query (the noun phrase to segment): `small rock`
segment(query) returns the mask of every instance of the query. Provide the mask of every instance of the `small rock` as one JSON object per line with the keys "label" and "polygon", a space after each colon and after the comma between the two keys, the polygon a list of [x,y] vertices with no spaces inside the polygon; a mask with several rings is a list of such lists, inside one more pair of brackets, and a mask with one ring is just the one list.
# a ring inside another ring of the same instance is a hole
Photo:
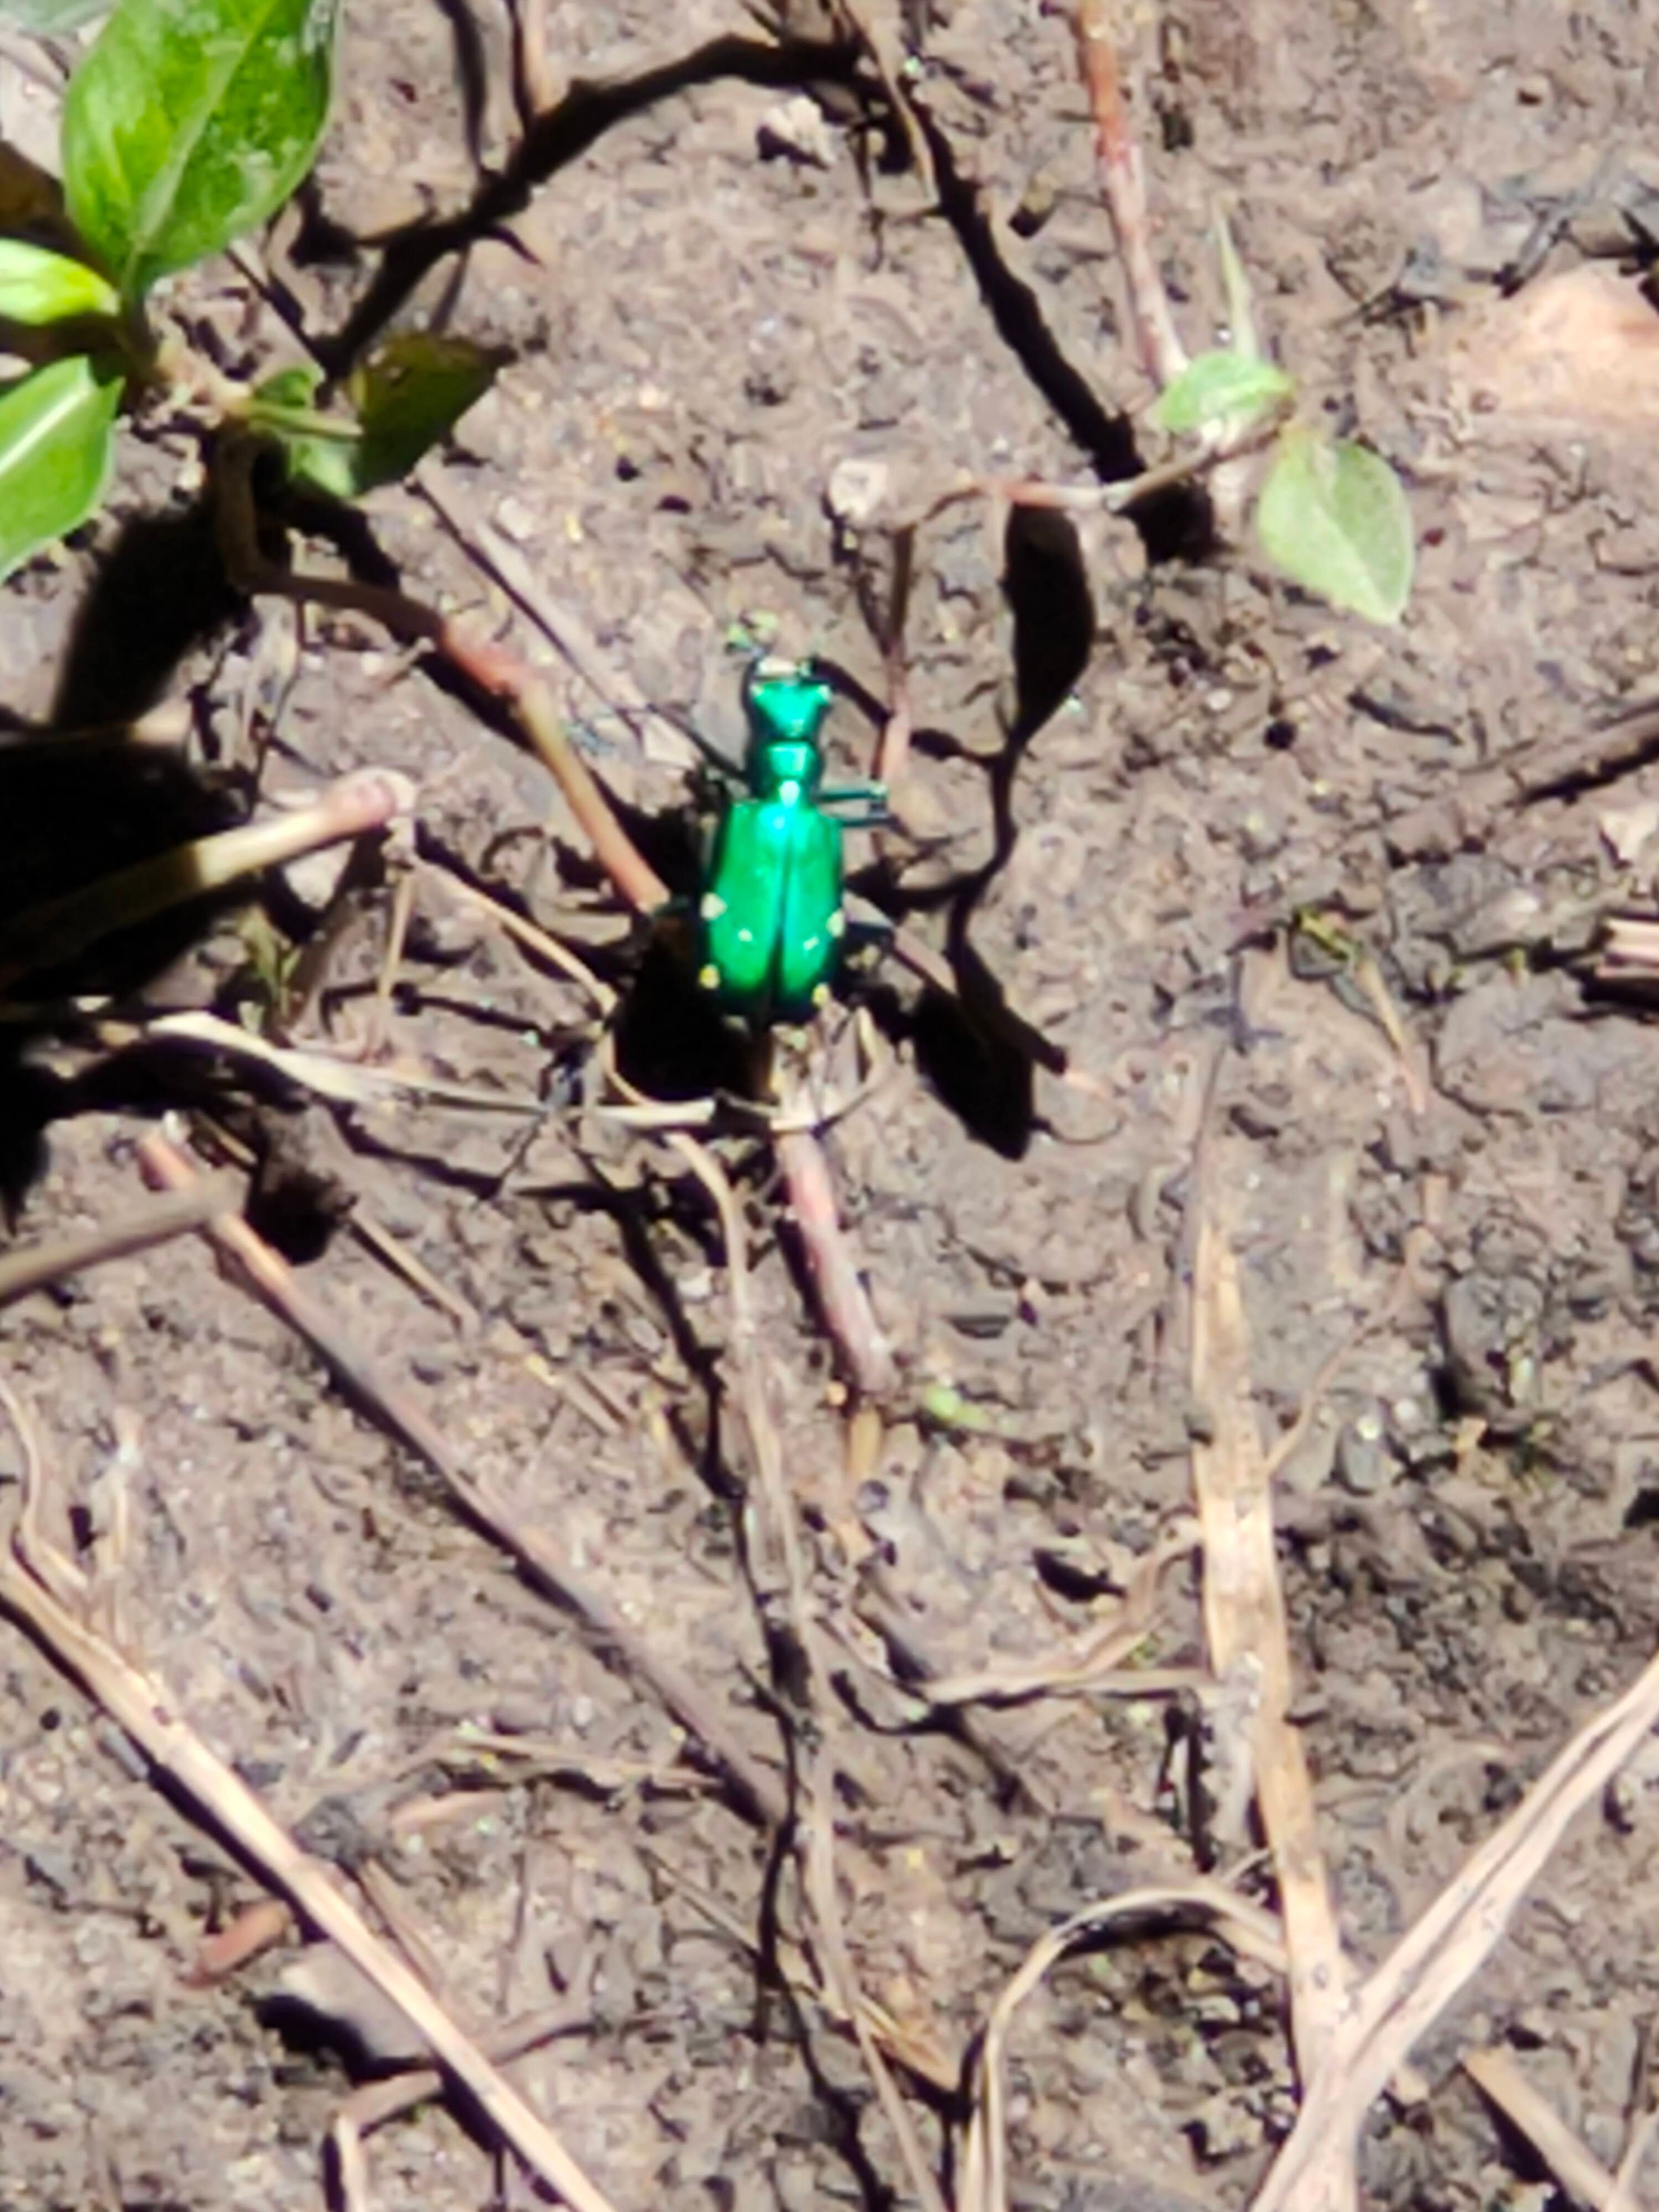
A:
{"label": "small rock", "polygon": [[1388,1486],[1390,1477],[1389,1457],[1384,1441],[1384,1424],[1379,1413],[1370,1408],[1345,1426],[1338,1440],[1335,1459],[1335,1474],[1342,1487],[1356,1496],[1373,1495]]}
{"label": "small rock", "polygon": [[856,528],[865,526],[881,514],[888,501],[893,474],[888,461],[876,457],[849,457],[836,464],[829,478],[825,496],[830,513],[836,521]]}
{"label": "small rock", "polygon": [[1504,1426],[1501,1432],[1512,1433],[1534,1415],[1540,1399],[1540,1338],[1545,1301],[1543,1285],[1520,1269],[1485,1262],[1449,1284],[1442,1297],[1441,1318],[1449,1376],[1459,1408]]}
{"label": "small rock", "polygon": [[1289,1489],[1304,1497],[1311,1497],[1322,1488],[1333,1472],[1338,1443],[1337,1434],[1328,1418],[1316,1418],[1280,1470],[1279,1480]]}
{"label": "small rock", "polygon": [[945,1313],[943,1319],[961,1334],[975,1339],[994,1339],[1005,1332],[1015,1316],[1018,1304],[1013,1293],[988,1291],[977,1297],[964,1299]]}
{"label": "small rock", "polygon": [[1190,2115],[1186,2124],[1199,2154],[1206,2162],[1217,2162],[1258,2148],[1263,2135],[1260,2119],[1243,2107],[1240,2100],[1231,2092],[1220,2092],[1208,2099]]}
{"label": "small rock", "polygon": [[510,494],[501,500],[495,511],[495,521],[504,534],[518,544],[528,544],[538,537],[541,526],[538,517],[525,502],[515,495]]}
{"label": "small rock", "polygon": [[1256,804],[1248,810],[1237,825],[1237,836],[1240,851],[1248,861],[1258,862],[1272,858],[1282,850],[1286,838],[1286,830],[1281,810],[1264,804]]}
{"label": "small rock", "polygon": [[1642,1784],[1624,1772],[1612,1778],[1603,1796],[1602,1807],[1604,1817],[1616,1831],[1627,1834],[1632,1832],[1638,1825],[1644,1792]]}
{"label": "small rock", "polygon": [[817,102],[804,94],[795,95],[769,110],[760,121],[757,135],[757,149],[763,160],[786,159],[827,171],[835,165],[836,144],[827,119]]}

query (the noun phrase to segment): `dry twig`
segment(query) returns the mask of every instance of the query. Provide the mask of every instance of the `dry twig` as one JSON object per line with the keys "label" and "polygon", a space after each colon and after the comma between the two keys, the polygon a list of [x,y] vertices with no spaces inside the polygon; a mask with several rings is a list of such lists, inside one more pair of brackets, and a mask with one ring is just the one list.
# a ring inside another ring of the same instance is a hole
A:
{"label": "dry twig", "polygon": [[622,895],[640,911],[653,914],[667,902],[667,888],[634,845],[590,770],[570,741],[544,682],[507,648],[473,635],[465,625],[397,591],[348,580],[294,574],[266,558],[258,544],[250,476],[254,452],[251,443],[230,441],[221,450],[217,474],[219,540],[227,570],[240,589],[365,615],[404,642],[431,646],[481,690],[508,706],[528,743],[552,774],[600,863]]}
{"label": "dry twig", "polygon": [[576,2212],[615,2212],[609,2200],[565,2149],[559,2139],[453,2021],[399,1956],[376,1936],[327,1869],[301,1850],[236,1772],[210,1750],[182,1717],[166,1686],[131,1664],[82,1616],[90,1578],[40,1534],[40,1455],[30,1421],[8,1387],[0,1382],[0,1395],[20,1432],[25,1451],[24,1509],[0,1563],[0,1602],[130,1735],[153,1768],[232,1842],[301,1915],[320,1929],[400,2012],[413,2033],[460,2087],[500,2137]]}
{"label": "dry twig", "polygon": [[104,1024],[101,1034],[115,1042],[172,1042],[197,1047],[220,1056],[264,1067],[299,1089],[336,1103],[370,1107],[414,1098],[463,1109],[538,1116],[545,1111],[544,1103],[530,1094],[516,1094],[431,1076],[419,1069],[369,1066],[325,1049],[280,1045],[207,1012],[184,1012],[133,1024]]}
{"label": "dry twig", "polygon": [[[238,1215],[210,1218],[204,1232],[236,1274],[315,1348],[352,1395],[432,1469],[467,1516],[513,1558],[531,1583],[582,1619],[601,1648],[610,1648],[625,1668],[651,1690],[723,1771],[741,1809],[763,1826],[781,1824],[786,1802],[775,1776],[751,1759],[701,1688],[650,1649],[601,1596],[579,1577],[547,1530],[523,1522],[496,1490],[468,1468],[408,1392],[383,1376],[336,1315],[300,1282],[289,1267]],[[175,1188],[190,1188],[195,1173],[181,1153],[154,1132],[138,1147],[141,1165],[152,1181]]]}
{"label": "dry twig", "polygon": [[212,1177],[182,1193],[151,1204],[99,1229],[67,1236],[0,1256],[0,1307],[40,1288],[106,1261],[130,1255],[200,1226],[215,1213],[234,1209],[235,1188],[227,1180]]}
{"label": "dry twig", "polygon": [[1595,1800],[1659,1720],[1659,1660],[1656,1656],[1623,1695],[1569,1741],[1506,1821],[1473,1853],[1463,1869],[1347,2004],[1330,2057],[1308,2087],[1297,2123],[1255,2202],[1252,2212],[1334,2212],[1356,2202],[1356,2143],[1367,2112],[1415,2044],[1491,1955],[1524,1894],[1576,1815]]}
{"label": "dry twig", "polygon": [[1492,2046],[1466,2050],[1460,2063],[1486,2098],[1531,2145],[1568,2194],[1597,2211],[1612,2202],[1618,2181],[1577,2138],[1545,2098],[1531,2086],[1510,2053]]}
{"label": "dry twig", "polygon": [[903,60],[892,24],[880,21],[872,0],[832,0],[833,9],[850,27],[874,65],[883,89],[903,132],[910,155],[930,203],[936,205],[939,196],[931,147],[905,85]]}
{"label": "dry twig", "polygon": [[417,470],[418,487],[447,525],[470,560],[514,599],[605,707],[637,733],[647,759],[675,767],[689,767],[696,758],[696,748],[681,727],[648,702],[629,671],[610,658],[575,609],[553,597],[535,575],[525,556],[481,513],[457,485],[451,472],[429,458]]}
{"label": "dry twig", "polygon": [[618,1003],[617,994],[562,944],[508,907],[494,899],[448,869],[436,863],[419,862],[416,868],[421,879],[441,885],[445,894],[486,917],[503,934],[524,950],[544,960],[583,989],[600,1019],[610,1019]]}
{"label": "dry twig", "polygon": [[[331,2136],[347,2212],[368,2212],[370,2199],[364,2137],[392,2119],[430,2100],[441,2087],[441,2078],[430,2069],[413,2067],[386,2080],[364,2083],[339,2107],[331,2128]],[[583,1995],[506,2024],[479,2039],[480,2046],[492,2063],[503,2063],[555,2039],[584,2031],[591,2023],[591,2001]]]}
{"label": "dry twig", "polygon": [[717,1160],[691,1138],[678,1132],[671,1140],[708,1188],[723,1227],[733,1319],[732,1344],[740,1399],[756,1462],[759,1487],[783,1562],[790,1621],[805,1668],[811,1724],[821,1733],[818,1752],[802,1759],[798,1842],[803,1887],[817,1938],[820,1969],[836,2008],[851,2026],[881,2107],[893,2131],[913,2189],[926,2212],[945,2212],[944,2200],[884,2051],[845,1939],[835,1865],[833,1735],[837,1717],[819,1628],[812,1614],[795,1506],[785,1475],[781,1440],[771,1414],[749,1293],[746,1245],[736,1198]]}
{"label": "dry twig", "polygon": [[[883,1639],[893,1664],[892,1678],[906,1694],[927,1700],[933,1681],[944,1673],[926,1644],[926,1625],[917,1620],[877,1553],[863,1563],[854,1606],[855,1616]],[[1012,1797],[1041,1816],[1053,1817],[1060,1808],[1020,1747],[1009,1741],[1001,1717],[981,1713],[966,1705],[946,1708],[953,1730],[986,1764]]]}
{"label": "dry twig", "polygon": [[839,1219],[827,1158],[815,1131],[793,1121],[791,1101],[785,1100],[783,1110],[791,1121],[775,1133],[775,1148],[821,1311],[833,1340],[844,1354],[852,1379],[866,1397],[882,1398],[893,1389],[897,1375],[891,1348],[879,1327]]}
{"label": "dry twig", "polygon": [[1252,1674],[1256,1700],[1249,1745],[1263,1828],[1273,1857],[1289,1956],[1292,2027],[1298,2064],[1304,2083],[1316,2075],[1331,2047],[1343,2001],[1345,1978],[1340,1937],[1318,1838],[1310,1776],[1299,1735],[1289,1719],[1292,1686],[1286,1622],[1274,1544],[1270,1475],[1256,1425],[1237,1258],[1209,1208],[1208,1179],[1201,1176],[1193,1296],[1193,1389],[1210,1425],[1212,1440],[1194,1445],[1193,1462],[1204,1550],[1204,1612],[1211,1668],[1219,1680]]}
{"label": "dry twig", "polygon": [[309,805],[259,823],[196,840],[36,906],[8,921],[0,933],[0,991],[40,969],[61,965],[118,929],[135,925],[251,875],[331,844],[383,830],[413,805],[414,788],[407,779],[388,771],[365,770],[341,778]]}
{"label": "dry twig", "polygon": [[988,2014],[973,2073],[973,2106],[964,2149],[956,2212],[1008,2212],[1006,2158],[1006,2057],[1007,2040],[1015,2013],[1060,1960],[1085,1941],[1173,1923],[1208,1925],[1236,1950],[1282,1973],[1286,1966],[1279,1929],[1273,1916],[1217,1881],[1195,1879],[1177,1884],[1133,1890],[1084,1907],[1046,1932],[1031,1949]]}
{"label": "dry twig", "polygon": [[1604,926],[1602,942],[1595,969],[1596,980],[1607,982],[1650,982],[1659,976],[1659,921],[1650,916],[1626,915],[1609,916]]}
{"label": "dry twig", "polygon": [[1632,2130],[1614,2179],[1614,2188],[1601,2207],[1601,2212],[1642,2212],[1635,2185],[1637,2176],[1659,2130],[1659,2107],[1649,2108],[1641,2119]]}
{"label": "dry twig", "polygon": [[1008,1704],[1042,1697],[1095,1693],[1155,1695],[1190,1687],[1206,1679],[1184,1669],[1171,1676],[1121,1669],[1123,1662],[1147,1636],[1154,1619],[1158,1584],[1165,1568],[1189,1555],[1200,1540],[1198,1523],[1184,1516],[1139,1564],[1115,1615],[1074,1647],[925,1682],[921,1692],[936,1707],[977,1702]]}

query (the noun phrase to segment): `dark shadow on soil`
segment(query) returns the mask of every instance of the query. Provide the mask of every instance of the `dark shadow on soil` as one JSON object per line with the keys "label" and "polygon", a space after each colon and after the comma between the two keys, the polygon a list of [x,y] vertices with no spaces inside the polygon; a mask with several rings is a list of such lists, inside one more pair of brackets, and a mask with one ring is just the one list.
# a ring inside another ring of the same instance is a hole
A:
{"label": "dark shadow on soil", "polygon": [[649,1097],[666,1101],[690,1101],[723,1092],[738,1098],[748,1095],[751,1058],[750,1042],[744,1030],[722,1018],[709,995],[697,988],[687,962],[659,939],[650,945],[619,1015],[615,1034],[618,1068],[627,1080]]}
{"label": "dark shadow on soil", "polygon": [[465,0],[438,0],[438,9],[450,27],[453,45],[454,74],[461,106],[464,131],[469,155],[476,166],[482,164],[489,74],[488,58],[477,22]]}
{"label": "dark shadow on soil", "polygon": [[[957,237],[995,328],[1103,483],[1121,483],[1140,473],[1144,465],[1127,415],[1109,410],[1058,343],[1033,291],[1005,262],[977,185],[959,172],[949,139],[922,108],[918,112],[934,162],[941,211]],[[1202,558],[1213,546],[1213,521],[1208,496],[1195,482],[1148,498],[1128,511],[1152,562]]]}
{"label": "dark shadow on soil", "polygon": [[[9,826],[6,873],[0,892],[0,997],[32,1005],[81,994],[116,998],[143,987],[201,935],[204,914],[199,898],[128,927],[96,934],[96,920],[69,914],[55,902],[242,818],[235,795],[212,788],[177,746],[132,735],[128,726],[167,696],[181,659],[226,625],[240,603],[227,583],[204,508],[131,524],[96,571],[76,616],[47,726],[0,730],[0,816]],[[13,1220],[28,1185],[44,1165],[44,1128],[74,1104],[74,1091],[25,1063],[36,1029],[21,1020],[0,1029],[0,1202]]]}
{"label": "dark shadow on soil", "polygon": [[[177,747],[130,737],[127,726],[175,690],[179,665],[229,626],[246,605],[225,573],[208,500],[181,514],[131,521],[95,573],[75,620],[48,727],[0,729],[0,817],[27,831],[11,839],[0,904],[0,996],[43,1006],[83,995],[117,1002],[142,992],[204,936],[214,913],[259,897],[258,880],[241,881],[213,897],[186,895],[155,916],[127,924],[112,904],[110,927],[58,905],[200,838],[243,823],[252,796],[244,775],[204,775]],[[76,1084],[47,1078],[25,1065],[37,1025],[18,1021],[0,1029],[0,1203],[13,1218],[43,1162],[46,1125],[87,1106],[168,1104],[203,1091],[178,1054],[163,1054],[152,1067],[131,1053]],[[269,483],[283,522],[336,545],[357,578],[390,586],[399,580],[364,517],[333,501],[287,495]],[[431,654],[425,671],[503,736],[522,742],[498,701],[477,692]],[[276,915],[285,936],[302,943],[316,920],[297,907]],[[232,1095],[280,1115],[284,1103],[243,1079]],[[442,1182],[453,1179],[446,1162],[422,1163]],[[280,908],[283,886],[276,880],[264,895]],[[59,1033],[63,1023],[49,1012],[41,1024]]]}
{"label": "dark shadow on soil", "polygon": [[1031,740],[1063,704],[1086,669],[1096,631],[1093,599],[1074,526],[1063,512],[1017,507],[1011,513],[1005,538],[1004,587],[1012,620],[1013,703],[1000,750],[986,769],[994,834],[992,855],[981,867],[917,898],[872,884],[871,894],[895,913],[923,904],[948,906],[946,950],[956,985],[956,998],[927,992],[908,1025],[920,1070],[941,1100],[975,1137],[1006,1159],[1022,1158],[1035,1130],[1034,1069],[1039,1064],[1058,1073],[1066,1057],[1009,1008],[1000,982],[971,943],[970,928],[975,909],[1006,866],[1018,840],[1013,789]]}
{"label": "dark shadow on soil", "polygon": [[54,707],[55,723],[64,727],[127,717],[141,713],[163,696],[179,664],[192,647],[218,632],[243,604],[226,577],[210,507],[204,500],[180,515],[137,518],[125,526],[113,551],[98,567],[77,614]]}
{"label": "dark shadow on soil", "polygon": [[133,523],[97,571],[76,617],[47,726],[0,732],[0,816],[11,826],[0,915],[8,917],[171,846],[227,825],[235,809],[208,788],[179,749],[128,737],[125,726],[161,702],[184,654],[224,625],[239,604],[224,580],[209,520],[198,510],[185,516]]}

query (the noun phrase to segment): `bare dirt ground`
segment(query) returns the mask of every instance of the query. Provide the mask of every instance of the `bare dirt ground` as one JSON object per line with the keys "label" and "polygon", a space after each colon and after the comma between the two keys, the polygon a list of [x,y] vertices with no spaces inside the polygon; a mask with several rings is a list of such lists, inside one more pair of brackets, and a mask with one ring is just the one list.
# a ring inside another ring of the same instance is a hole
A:
{"label": "bare dirt ground", "polygon": [[[730,1278],[707,1191],[664,1136],[602,1112],[599,1033],[579,989],[422,878],[380,1042],[382,1062],[495,1094],[338,1113],[173,1047],[97,1038],[67,1010],[8,1030],[3,1161],[19,1244],[131,1211],[135,1143],[166,1110],[212,1114],[265,1156],[260,1218],[359,1341],[660,1660],[678,1664],[781,1793],[832,1722],[836,1852],[847,1956],[894,2039],[923,2151],[957,2187],[963,2104],[945,2086],[1027,1948],[1091,1899],[1208,1873],[1273,1905],[1183,1534],[1218,1414],[1193,1384],[1201,1209],[1237,1259],[1261,1439],[1286,1441],[1276,1492],[1280,1582],[1318,1835],[1357,1971],[1384,1956],[1573,1732],[1650,1657],[1659,1497],[1659,1048],[1639,994],[1597,979],[1611,912],[1642,911],[1658,839],[1652,321],[1653,20],[1620,4],[1145,10],[1121,29],[1156,247],[1189,346],[1212,343],[1212,217],[1229,208],[1267,337],[1308,410],[1384,452],[1402,474],[1420,538],[1410,609],[1395,632],[1334,615],[1206,542],[1189,499],[1137,525],[1015,520],[987,501],[952,507],[916,544],[906,833],[854,844],[862,881],[1042,1041],[1035,1058],[889,963],[811,1048],[840,1209],[900,1368],[878,1437],[849,1401],[808,1287],[764,1138],[710,1140],[732,1179],[834,1711],[805,1728],[735,1385]],[[517,160],[506,20],[490,7],[354,12],[338,117],[312,184],[258,259],[192,280],[190,327],[233,371],[297,356],[299,328],[338,363],[378,316],[465,331],[511,355],[434,480],[458,532],[416,488],[369,502],[371,545],[410,589],[468,611],[544,665],[659,864],[684,881],[683,761],[641,740],[471,556],[487,525],[604,664],[729,743],[738,628],[827,657],[866,690],[832,724],[838,769],[866,766],[889,678],[870,618],[886,541],[826,507],[850,461],[915,507],[959,471],[1083,484],[1159,452],[1064,16],[1010,0],[907,9],[891,40],[924,120],[936,192],[910,160],[866,59],[805,72],[722,0],[540,9],[555,84],[532,183]],[[744,1814],[717,1760],[510,1560],[193,1239],[65,1280],[3,1312],[4,1375],[40,1428],[64,1536],[107,1589],[121,1642],[309,1848],[352,1877],[459,2020],[478,2035],[550,2006],[560,2028],[510,2069],[617,2208],[879,2203],[913,2194],[786,1851]],[[581,851],[542,769],[354,617],[234,602],[215,580],[189,443],[129,433],[115,512],[12,580],[0,623],[0,694],[20,729],[78,730],[174,696],[191,708],[187,761],[0,745],[13,910],[364,764],[419,783],[419,848],[537,921],[623,991],[625,1062],[659,1096],[706,1091],[721,1071]],[[202,1948],[261,1893],[21,1630],[0,1627],[0,2207],[273,2212],[321,2201],[322,2141],[352,2076],[398,2057],[293,1930],[216,1979]],[[1364,2199],[1381,2207],[1543,2206],[1548,2171],[1459,2060],[1495,2048],[1605,2168],[1647,2103],[1659,1983],[1659,1762],[1626,1769],[1534,1883],[1488,1960],[1370,2111]],[[1295,2117],[1279,1974],[1209,1932],[1136,1932],[1060,1967],[1015,2027],[1006,2116],[1012,2201],[1088,2210],[1243,2205]],[[295,1035],[361,1047],[373,1019],[396,870],[319,916],[326,878],[118,941],[73,980],[112,1014],[266,1006],[289,946],[308,939],[316,986]],[[372,2138],[372,2197],[425,2212],[534,2200],[438,2096]],[[1085,1692],[945,1710],[933,1676],[1052,1662],[1151,1592],[1115,1672]],[[50,96],[0,48],[8,132],[52,144]]]}

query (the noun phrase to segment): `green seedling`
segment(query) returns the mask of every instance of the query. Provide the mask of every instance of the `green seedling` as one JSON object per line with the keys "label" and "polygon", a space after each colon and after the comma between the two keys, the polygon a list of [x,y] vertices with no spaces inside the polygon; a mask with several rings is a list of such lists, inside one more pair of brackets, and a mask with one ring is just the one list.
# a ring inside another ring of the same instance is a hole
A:
{"label": "green seedling", "polygon": [[917,1408],[928,1425],[949,1433],[991,1436],[996,1433],[996,1421],[986,1409],[966,1398],[950,1383],[936,1382],[927,1385],[921,1393]]}
{"label": "green seedling", "polygon": [[1165,387],[1152,411],[1157,425],[1173,434],[1196,435],[1208,453],[1225,456],[1265,442],[1272,450],[1256,503],[1255,526],[1261,549],[1280,573],[1336,607],[1388,625],[1398,621],[1409,596],[1414,562],[1414,535],[1405,492],[1390,465],[1372,449],[1351,441],[1338,440],[1289,418],[1295,398],[1294,380],[1260,351],[1247,282],[1224,216],[1217,219],[1217,248],[1227,296],[1231,345],[1200,354]]}
{"label": "green seedling", "polygon": [[[307,368],[280,371],[252,388],[230,383],[155,324],[158,286],[257,229],[278,210],[310,170],[329,117],[337,42],[339,0],[120,0],[69,82],[60,137],[64,206],[82,250],[77,258],[23,238],[0,238],[0,325],[19,334],[19,351],[57,356],[0,387],[0,579],[85,521],[103,502],[112,472],[118,418],[129,395],[161,395],[199,416],[205,394],[212,426],[258,433],[280,447],[292,477],[343,499],[400,477],[489,386],[498,358],[463,341],[405,334],[383,345],[325,408],[319,373]],[[0,12],[37,31],[62,31],[101,10],[80,0],[0,0]],[[29,336],[57,325],[51,343]]]}

